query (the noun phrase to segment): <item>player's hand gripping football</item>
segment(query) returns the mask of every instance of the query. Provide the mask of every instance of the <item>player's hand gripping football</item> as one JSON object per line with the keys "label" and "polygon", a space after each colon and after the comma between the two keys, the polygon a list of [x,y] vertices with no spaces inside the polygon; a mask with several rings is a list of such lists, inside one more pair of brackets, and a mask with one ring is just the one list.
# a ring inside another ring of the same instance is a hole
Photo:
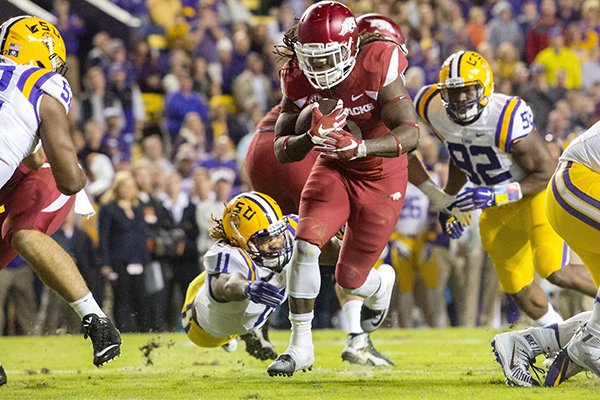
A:
{"label": "player's hand gripping football", "polygon": [[330,133],[328,137],[334,140],[333,144],[329,144],[322,146],[315,147],[315,150],[320,151],[324,156],[345,161],[350,161],[359,158],[365,157],[367,152],[365,142],[355,137],[350,133],[342,129]]}
{"label": "player's hand gripping football", "polygon": [[277,307],[282,302],[284,295],[279,292],[279,288],[269,283],[264,281],[259,280],[251,282],[246,286],[245,291],[245,296],[253,302],[266,305],[270,307]]}
{"label": "player's hand gripping football", "polygon": [[312,105],[312,113],[311,126],[308,132],[311,140],[315,145],[329,147],[333,148],[335,144],[335,140],[329,137],[330,134],[345,127],[348,111],[343,106],[343,101],[340,99],[333,110],[328,115],[323,115],[320,110],[318,102]]}

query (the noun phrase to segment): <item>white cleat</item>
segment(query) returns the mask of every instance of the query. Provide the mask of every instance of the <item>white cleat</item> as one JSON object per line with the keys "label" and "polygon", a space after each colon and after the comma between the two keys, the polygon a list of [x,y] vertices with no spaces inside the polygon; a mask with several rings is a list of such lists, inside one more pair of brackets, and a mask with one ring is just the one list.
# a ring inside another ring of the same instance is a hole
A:
{"label": "white cleat", "polygon": [[387,264],[382,264],[377,270],[380,276],[382,286],[375,295],[369,298],[365,299],[361,311],[361,327],[365,333],[370,333],[379,328],[387,316],[396,276],[394,268]]}
{"label": "white cleat", "polygon": [[374,347],[371,341],[368,333],[362,333],[358,334],[352,334],[348,335],[347,343],[341,354],[342,360],[346,361],[352,364],[371,366],[393,366],[394,364],[390,359],[377,351]]}
{"label": "white cleat", "polygon": [[497,361],[500,365],[505,376],[507,384],[511,386],[531,387],[541,385],[531,376],[530,369],[533,365],[537,356],[542,354],[542,350],[531,334],[526,331],[508,332],[496,335],[491,344]]}
{"label": "white cleat", "polygon": [[230,353],[231,353],[235,352],[238,346],[238,342],[239,342],[237,337],[236,337],[232,339],[227,343],[221,346],[224,350]]}

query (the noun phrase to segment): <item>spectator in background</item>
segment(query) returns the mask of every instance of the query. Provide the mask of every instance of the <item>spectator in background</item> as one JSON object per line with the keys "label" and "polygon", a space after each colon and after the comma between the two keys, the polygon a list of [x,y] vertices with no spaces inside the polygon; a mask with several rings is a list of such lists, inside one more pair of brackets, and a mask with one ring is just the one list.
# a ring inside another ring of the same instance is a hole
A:
{"label": "spectator in background", "polygon": [[113,107],[109,107],[104,110],[105,120],[105,131],[102,142],[102,153],[107,154],[110,158],[112,163],[118,169],[122,169],[127,167],[131,159],[131,146],[133,139],[132,135],[125,135],[123,130],[124,126],[124,118],[119,108]]}
{"label": "spectator in background", "polygon": [[467,25],[467,29],[469,33],[471,42],[475,48],[480,43],[486,39],[486,19],[484,10],[480,7],[472,7],[469,11],[469,19]]}
{"label": "spectator in background", "polygon": [[195,112],[199,114],[203,121],[207,122],[209,118],[209,110],[207,102],[201,94],[193,90],[193,80],[188,72],[182,72],[179,76],[180,89],[174,93],[168,95],[165,102],[165,109],[164,113],[171,143],[173,143],[180,130],[184,120],[185,115],[190,112]]}
{"label": "spectator in background", "polygon": [[98,67],[102,70],[110,64],[111,60],[110,56],[111,50],[111,38],[109,34],[104,31],[100,31],[94,35],[92,42],[93,46],[92,50],[88,54],[85,63],[85,72],[89,71],[90,68],[94,67]]}
{"label": "spectator in background", "polygon": [[205,159],[201,160],[198,166],[205,168],[209,171],[212,177],[218,170],[232,183],[238,180],[238,173],[233,144],[230,138],[226,135],[222,135],[215,139],[215,141],[212,153],[208,155]]}
{"label": "spectator in background", "polygon": [[165,153],[163,149],[163,143],[158,135],[152,135],[143,139],[142,146],[143,153],[142,160],[144,160],[150,165],[157,168],[165,173],[169,173],[173,171],[174,167],[172,163],[165,157]]}
{"label": "spectator in background", "polygon": [[567,27],[567,32],[566,43],[571,50],[576,54],[581,63],[584,63],[590,59],[592,51],[597,48],[599,43],[598,34],[593,30],[584,30],[586,29],[585,25],[578,22],[574,22]]}
{"label": "spectator in background", "polygon": [[[77,226],[78,217],[72,209],[61,227],[51,236],[72,258],[79,271],[100,305],[104,297],[104,291],[97,264],[97,255],[91,238],[86,232]],[[41,297],[36,324],[36,334],[57,334],[57,329],[62,328],[62,333],[81,333],[81,323],[78,316],[64,300],[55,292],[47,286],[44,286]]]}
{"label": "spectator in background", "polygon": [[217,218],[223,214],[224,203],[217,200],[208,170],[204,168],[197,168],[194,173],[193,178],[193,185],[190,195],[192,200],[196,206],[196,211],[195,220],[199,230],[199,235],[197,243],[199,255],[201,259],[214,242],[209,235],[209,231],[215,224],[213,217]]}
{"label": "spectator in background", "polygon": [[82,94],[82,99],[80,105],[79,125],[83,125],[87,121],[92,119],[104,126],[105,120],[104,112],[107,107],[116,107],[122,110],[122,105],[117,95],[107,87],[105,75],[100,67],[92,67],[87,71],[85,82],[86,89]]}
{"label": "spectator in background", "polygon": [[201,93],[209,99],[213,94],[215,84],[209,72],[209,67],[207,61],[202,57],[195,57],[193,61],[193,70],[192,74],[194,83],[194,91]]}
{"label": "spectator in background", "polygon": [[583,80],[583,85],[585,89],[589,92],[596,84],[600,83],[600,47],[596,46],[595,48],[591,49],[590,54],[589,60],[582,64],[582,76],[586,78]]}
{"label": "spectator in background", "polygon": [[509,2],[504,0],[497,2],[493,9],[494,18],[487,24],[487,40],[492,47],[495,55],[497,54],[501,43],[506,42],[512,43],[518,50],[520,55],[523,53],[524,43],[524,37],[520,25],[513,17],[513,9]]}
{"label": "spectator in background", "polygon": [[567,26],[574,22],[581,20],[581,15],[575,4],[575,1],[571,0],[558,0],[558,15],[563,25],[563,26]]}
{"label": "spectator in background", "polygon": [[500,78],[508,80],[513,80],[516,70],[520,68],[526,68],[524,63],[520,59],[518,50],[511,42],[502,42],[497,50],[497,70],[493,72]]}
{"label": "spectator in background", "polygon": [[163,94],[161,83],[162,72],[157,50],[152,49],[145,38],[141,38],[136,41],[130,54],[130,59],[132,63],[134,75],[142,93],[156,93]]}
{"label": "spectator in background", "polygon": [[586,31],[595,31],[600,36],[600,4],[595,0],[585,0],[582,6],[582,16],[583,20],[582,23]]}
{"label": "spectator in background", "polygon": [[250,130],[241,123],[236,113],[232,112],[235,108],[233,104],[233,100],[231,96],[222,95],[224,96],[214,96],[211,100],[211,118],[210,131],[213,133],[212,144],[221,136],[228,136],[233,142],[236,145]]}
{"label": "spectator in background", "polygon": [[562,28],[562,24],[557,16],[555,0],[542,0],[540,6],[541,11],[539,19],[530,28],[527,34],[525,49],[526,63],[532,63],[540,51],[548,47],[550,40],[548,33],[549,29],[553,27]]}
{"label": "spectator in background", "polygon": [[[168,312],[171,328],[176,328],[177,318],[170,318],[172,316],[176,316],[185,295],[188,285],[200,272],[199,259],[197,243],[199,232],[196,220],[196,206],[182,189],[181,184],[182,179],[178,172],[173,172],[167,178],[165,192],[166,196],[163,200],[163,205],[170,215],[174,228],[171,232],[176,241],[173,251],[166,254],[166,262],[170,265],[173,272],[173,278],[167,290],[167,300],[172,302],[174,293],[176,296],[176,301],[169,303]],[[181,291],[179,295],[175,292],[177,288]]]}
{"label": "spectator in background", "polygon": [[582,87],[581,64],[577,57],[570,49],[565,46],[564,38],[562,28],[558,26],[554,26],[547,31],[547,34],[550,39],[550,46],[541,51],[535,58],[535,62],[543,66],[546,72],[546,80],[551,87],[563,87],[560,83],[562,79],[560,74],[564,74],[564,88],[569,89],[578,89]]}
{"label": "spectator in background", "polygon": [[134,179],[131,173],[127,171],[120,171],[115,176],[113,184],[103,197],[98,219],[99,225],[101,263],[101,274],[110,281],[114,294],[114,314],[117,327],[122,332],[139,332],[148,330],[147,299],[147,294],[143,277],[145,265],[150,261],[150,254],[146,242],[150,234],[144,219],[143,210],[137,198],[138,190]]}
{"label": "spectator in background", "polygon": [[198,13],[197,18],[190,22],[191,27],[191,31],[188,37],[192,51],[193,58],[202,57],[208,62],[208,70],[213,81],[221,83],[222,79],[222,70],[219,61],[219,56],[218,43],[223,39],[230,40],[226,38],[225,32],[219,24],[219,21],[215,12],[209,5],[203,2],[198,7]]}
{"label": "spectator in background", "polygon": [[250,114],[255,107],[262,116],[268,111],[271,102],[272,88],[270,79],[264,73],[264,64],[260,56],[255,53],[250,53],[246,60],[246,69],[238,76],[233,80],[233,95],[235,99],[238,110],[243,113]]}
{"label": "spectator in background", "polygon": [[174,155],[178,153],[180,147],[185,144],[192,146],[195,151],[194,161],[201,160],[208,154],[210,147],[210,143],[212,140],[212,131],[207,136],[207,127],[202,120],[199,114],[195,112],[190,112],[185,115],[183,124],[173,144]]}
{"label": "spectator in background", "polygon": [[97,201],[111,186],[115,175],[115,171],[112,163],[109,157],[102,153],[91,153],[86,157],[84,165],[87,177],[88,175],[89,182],[86,188],[88,193]]}
{"label": "spectator in background", "polygon": [[77,154],[81,164],[85,166],[87,156],[92,153],[102,153],[108,155],[108,153],[104,153],[104,149],[102,147],[104,134],[103,129],[103,124],[93,119],[88,119],[83,126],[84,144]]}
{"label": "spectator in background", "polygon": [[65,44],[67,55],[66,63],[69,67],[65,75],[70,84],[73,93],[76,97],[81,91],[79,51],[79,41],[85,32],[85,22],[77,15],[71,11],[71,0],[54,0],[53,5],[54,7],[53,12],[57,19],[55,26],[59,29]]}
{"label": "spectator in background", "polygon": [[531,82],[520,88],[516,94],[528,103],[531,108],[534,116],[534,120],[540,132],[545,132],[547,126],[549,113],[551,112],[557,99],[552,97],[552,91],[550,91],[546,80],[545,69],[541,64],[532,64],[530,68]]}
{"label": "spectator in background", "polygon": [[151,260],[144,272],[145,284],[149,298],[149,328],[154,331],[167,331],[167,319],[165,313],[165,305],[167,301],[166,287],[172,272],[166,270],[165,257],[172,240],[171,232],[173,228],[173,223],[169,214],[160,201],[152,195],[152,178],[149,164],[141,162],[133,168],[133,174],[138,190],[138,200],[143,212],[144,221],[148,227],[150,236],[150,256]]}
{"label": "spectator in background", "polygon": [[146,5],[148,9],[148,12],[153,23],[165,31],[172,27],[175,23],[176,17],[182,12],[182,5],[180,0],[147,0]]}
{"label": "spectator in background", "polygon": [[[224,62],[222,72],[222,86],[221,84],[222,93],[231,95],[232,91],[233,80],[243,72],[246,65],[246,60],[250,50],[250,39],[246,30],[240,29],[232,35],[232,49],[229,60],[227,58],[226,49],[223,49]],[[218,54],[221,56],[221,49]]]}
{"label": "spectator in background", "polygon": [[6,319],[5,311],[7,303],[10,302],[15,306],[15,315],[23,333],[27,335],[33,334],[35,320],[36,306],[36,301],[33,283],[34,276],[32,268],[19,256],[18,256],[4,268],[0,270],[0,336],[3,335]]}
{"label": "spectator in background", "polygon": [[531,26],[537,22],[538,18],[538,13],[537,0],[525,0],[521,6],[521,13],[517,16],[517,21],[521,27],[522,37],[526,38],[528,32]]}
{"label": "spectator in background", "polygon": [[185,145],[181,146],[175,157],[175,166],[176,170],[181,177],[181,186],[182,190],[185,194],[189,196],[193,185],[193,175],[195,167],[195,151],[191,145]]}
{"label": "spectator in background", "polygon": [[416,97],[417,92],[425,85],[425,75],[423,69],[419,67],[415,66],[416,67],[409,67],[405,73],[406,83],[405,85],[412,99]]}

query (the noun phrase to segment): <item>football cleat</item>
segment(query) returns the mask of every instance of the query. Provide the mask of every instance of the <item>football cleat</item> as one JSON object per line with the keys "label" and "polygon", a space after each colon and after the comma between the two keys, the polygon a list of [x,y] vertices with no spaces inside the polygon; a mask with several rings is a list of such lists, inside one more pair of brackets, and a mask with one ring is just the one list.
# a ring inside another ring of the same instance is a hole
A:
{"label": "football cleat", "polygon": [[312,365],[301,368],[297,368],[294,359],[290,355],[286,354],[282,354],[272,363],[269,366],[267,370],[269,376],[287,376],[289,377],[293,375],[295,371],[302,370],[303,372],[312,371]]}
{"label": "football cleat", "polygon": [[[387,316],[395,279],[395,272],[394,268],[386,264],[382,264],[377,270],[380,275],[381,281],[381,287],[375,295],[365,300],[361,309],[361,327],[365,333],[370,333],[379,328]],[[374,303],[385,304],[384,308],[375,307],[371,308],[369,303]]]}
{"label": "football cleat", "polygon": [[[307,348],[309,346],[290,345],[284,354],[282,354],[273,362],[269,365],[267,371],[270,376],[292,376],[297,371],[301,370],[304,372],[311,371],[314,361],[314,351],[313,347]],[[307,353],[303,360],[297,355],[295,360],[294,355],[296,355],[303,352]]]}
{"label": "football cleat", "polygon": [[237,338],[233,338],[227,343],[221,346],[224,350],[230,353],[231,353],[235,352],[238,346],[238,340]]}
{"label": "football cleat", "polygon": [[275,359],[277,358],[277,353],[273,345],[269,340],[266,325],[261,329],[255,329],[239,337],[246,343],[246,352],[252,356],[260,360]]}
{"label": "football cleat", "polygon": [[577,333],[569,343],[559,354],[548,370],[545,386],[557,386],[583,370],[590,371],[599,376],[600,376],[600,337],[591,332],[586,326]]}
{"label": "football cleat", "polygon": [[371,366],[393,366],[394,364],[389,358],[383,355],[376,350],[371,342],[369,334],[364,332],[359,334],[349,334],[347,340],[346,345],[341,354],[342,360],[353,364]]}
{"label": "football cleat", "polygon": [[2,365],[0,365],[0,386],[6,385],[7,383],[7,377],[4,369]]}
{"label": "football cleat", "polygon": [[122,342],[119,331],[115,327],[108,317],[100,317],[95,314],[88,314],[83,317],[82,324],[84,332],[84,339],[90,338],[92,342],[94,354],[93,363],[97,368],[112,360],[116,357],[120,355],[120,347]]}
{"label": "football cleat", "polygon": [[524,332],[508,332],[496,335],[491,343],[497,362],[499,363],[506,378],[506,383],[510,386],[518,386],[525,387],[540,386],[539,382],[533,378],[530,372],[530,366],[535,372],[538,378],[539,368],[535,367],[534,363],[537,356],[543,354],[542,350],[530,333]]}

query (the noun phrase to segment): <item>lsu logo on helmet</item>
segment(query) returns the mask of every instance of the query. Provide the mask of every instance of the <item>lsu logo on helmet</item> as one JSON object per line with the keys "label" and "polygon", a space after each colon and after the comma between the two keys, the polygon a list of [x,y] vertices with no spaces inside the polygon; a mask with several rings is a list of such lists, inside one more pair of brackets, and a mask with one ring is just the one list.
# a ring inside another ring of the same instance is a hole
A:
{"label": "lsu logo on helmet", "polygon": [[51,23],[43,19],[30,16],[20,16],[9,19],[0,26],[0,54],[5,57],[19,64],[36,66],[42,68],[48,69],[63,74],[66,72],[66,49],[64,41],[58,29]]}

